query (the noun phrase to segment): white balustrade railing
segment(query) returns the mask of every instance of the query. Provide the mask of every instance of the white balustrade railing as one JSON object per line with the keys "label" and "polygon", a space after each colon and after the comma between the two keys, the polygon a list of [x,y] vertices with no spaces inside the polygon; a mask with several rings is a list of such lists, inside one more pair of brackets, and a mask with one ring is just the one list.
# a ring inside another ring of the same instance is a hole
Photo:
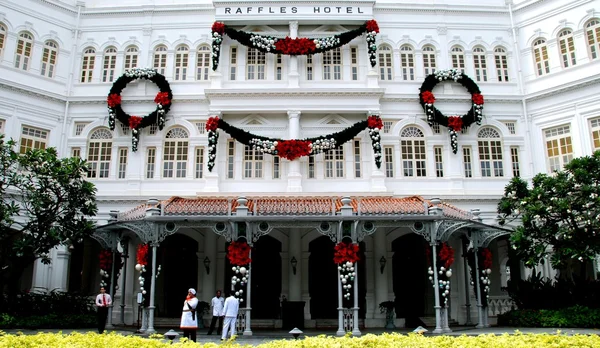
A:
{"label": "white balustrade railing", "polygon": [[488,315],[494,317],[509,311],[514,308],[516,308],[516,306],[512,300],[509,296],[488,296]]}

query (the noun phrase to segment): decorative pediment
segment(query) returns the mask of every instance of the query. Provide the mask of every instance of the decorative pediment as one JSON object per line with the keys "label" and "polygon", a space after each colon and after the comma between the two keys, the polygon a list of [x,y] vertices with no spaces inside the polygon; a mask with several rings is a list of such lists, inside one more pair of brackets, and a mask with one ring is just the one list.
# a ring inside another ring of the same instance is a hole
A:
{"label": "decorative pediment", "polygon": [[240,124],[245,125],[254,126],[267,125],[270,123],[267,119],[262,116],[258,114],[251,114],[246,117],[240,121]]}
{"label": "decorative pediment", "polygon": [[319,124],[336,125],[346,125],[349,123],[346,119],[339,115],[335,114],[330,114],[325,117],[319,121]]}

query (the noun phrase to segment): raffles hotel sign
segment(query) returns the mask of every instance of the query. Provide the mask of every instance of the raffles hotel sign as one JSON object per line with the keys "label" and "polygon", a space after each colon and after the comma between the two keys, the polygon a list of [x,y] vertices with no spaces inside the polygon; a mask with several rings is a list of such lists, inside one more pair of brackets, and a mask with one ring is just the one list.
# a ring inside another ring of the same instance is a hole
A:
{"label": "raffles hotel sign", "polygon": [[320,19],[328,18],[337,19],[355,19],[359,20],[372,18],[374,1],[350,1],[346,2],[312,1],[304,3],[300,2],[296,2],[272,1],[263,3],[251,1],[223,1],[213,0],[216,12],[216,19],[219,21],[236,20],[261,19]]}

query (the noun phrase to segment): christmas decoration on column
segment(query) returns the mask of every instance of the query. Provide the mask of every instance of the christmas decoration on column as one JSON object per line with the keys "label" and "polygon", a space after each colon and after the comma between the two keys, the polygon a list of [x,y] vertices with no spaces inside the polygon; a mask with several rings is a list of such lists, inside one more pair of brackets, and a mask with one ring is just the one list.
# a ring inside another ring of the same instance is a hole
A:
{"label": "christmas decoration on column", "polygon": [[234,241],[229,244],[227,256],[231,265],[233,265],[232,270],[234,273],[231,280],[232,287],[232,291],[234,291],[234,296],[239,299],[240,302],[244,302],[244,289],[246,286],[250,275],[250,271],[248,265],[251,263],[250,254],[251,247],[244,241]]}
{"label": "christmas decoration on column", "polygon": [[[99,265],[101,278],[100,285],[101,287],[105,287],[110,293],[109,285],[112,286],[114,285],[110,284],[111,278],[110,276],[112,271],[113,256],[113,252],[107,249],[100,251],[99,256]],[[117,280],[119,278],[121,269],[123,264],[122,257],[121,253],[117,252],[115,256],[115,265],[114,269],[116,274],[115,273],[114,282],[115,282],[114,289],[118,291]]]}
{"label": "christmas decoration on column", "polygon": [[[438,253],[436,256],[435,254],[437,270],[434,270],[432,266],[433,261],[431,253],[431,248],[429,245],[426,249],[426,254],[429,265],[428,271],[429,279],[433,285],[439,291],[440,297],[440,303],[443,308],[447,307],[450,295],[451,284],[449,283],[453,273],[451,266],[454,261],[454,249],[447,243],[442,243],[438,249]],[[438,271],[438,284],[434,284],[434,272]]]}
{"label": "christmas decoration on column", "polygon": [[353,292],[352,289],[357,270],[356,263],[359,259],[359,245],[355,243],[340,242],[335,246],[334,261],[338,265],[338,269],[340,276],[340,280],[342,286],[343,299],[350,301]]}
{"label": "christmas decoration on column", "polygon": [[488,306],[488,301],[491,283],[491,281],[489,277],[492,272],[492,254],[489,248],[481,248],[478,252],[478,267],[479,275],[476,274],[475,263],[475,256],[473,248],[468,253],[467,260],[470,268],[471,278],[471,284],[474,288],[475,295],[477,296],[477,290],[475,281],[479,281],[481,296],[481,304],[484,308]]}
{"label": "christmas decoration on column", "polygon": [[136,262],[135,269],[141,273],[138,279],[140,286],[140,291],[144,299],[146,299],[147,290],[145,288],[145,279],[144,274],[146,271],[146,265],[148,264],[149,248],[148,244],[138,245],[136,256]]}

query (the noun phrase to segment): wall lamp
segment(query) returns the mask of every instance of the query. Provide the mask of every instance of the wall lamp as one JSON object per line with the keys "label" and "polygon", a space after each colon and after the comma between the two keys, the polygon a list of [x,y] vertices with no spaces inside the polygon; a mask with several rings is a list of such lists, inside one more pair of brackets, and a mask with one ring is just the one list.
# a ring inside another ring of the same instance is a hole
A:
{"label": "wall lamp", "polygon": [[292,266],[293,274],[296,275],[297,270],[297,266],[298,262],[296,258],[295,257],[291,257],[293,258],[290,261],[290,262]]}
{"label": "wall lamp", "polygon": [[379,261],[380,265],[380,270],[381,274],[383,274],[385,267],[385,266],[387,262],[386,258],[383,256],[382,256]]}
{"label": "wall lamp", "polygon": [[210,264],[211,262],[208,256],[206,257],[205,258],[203,262],[206,270],[207,276],[210,272]]}

